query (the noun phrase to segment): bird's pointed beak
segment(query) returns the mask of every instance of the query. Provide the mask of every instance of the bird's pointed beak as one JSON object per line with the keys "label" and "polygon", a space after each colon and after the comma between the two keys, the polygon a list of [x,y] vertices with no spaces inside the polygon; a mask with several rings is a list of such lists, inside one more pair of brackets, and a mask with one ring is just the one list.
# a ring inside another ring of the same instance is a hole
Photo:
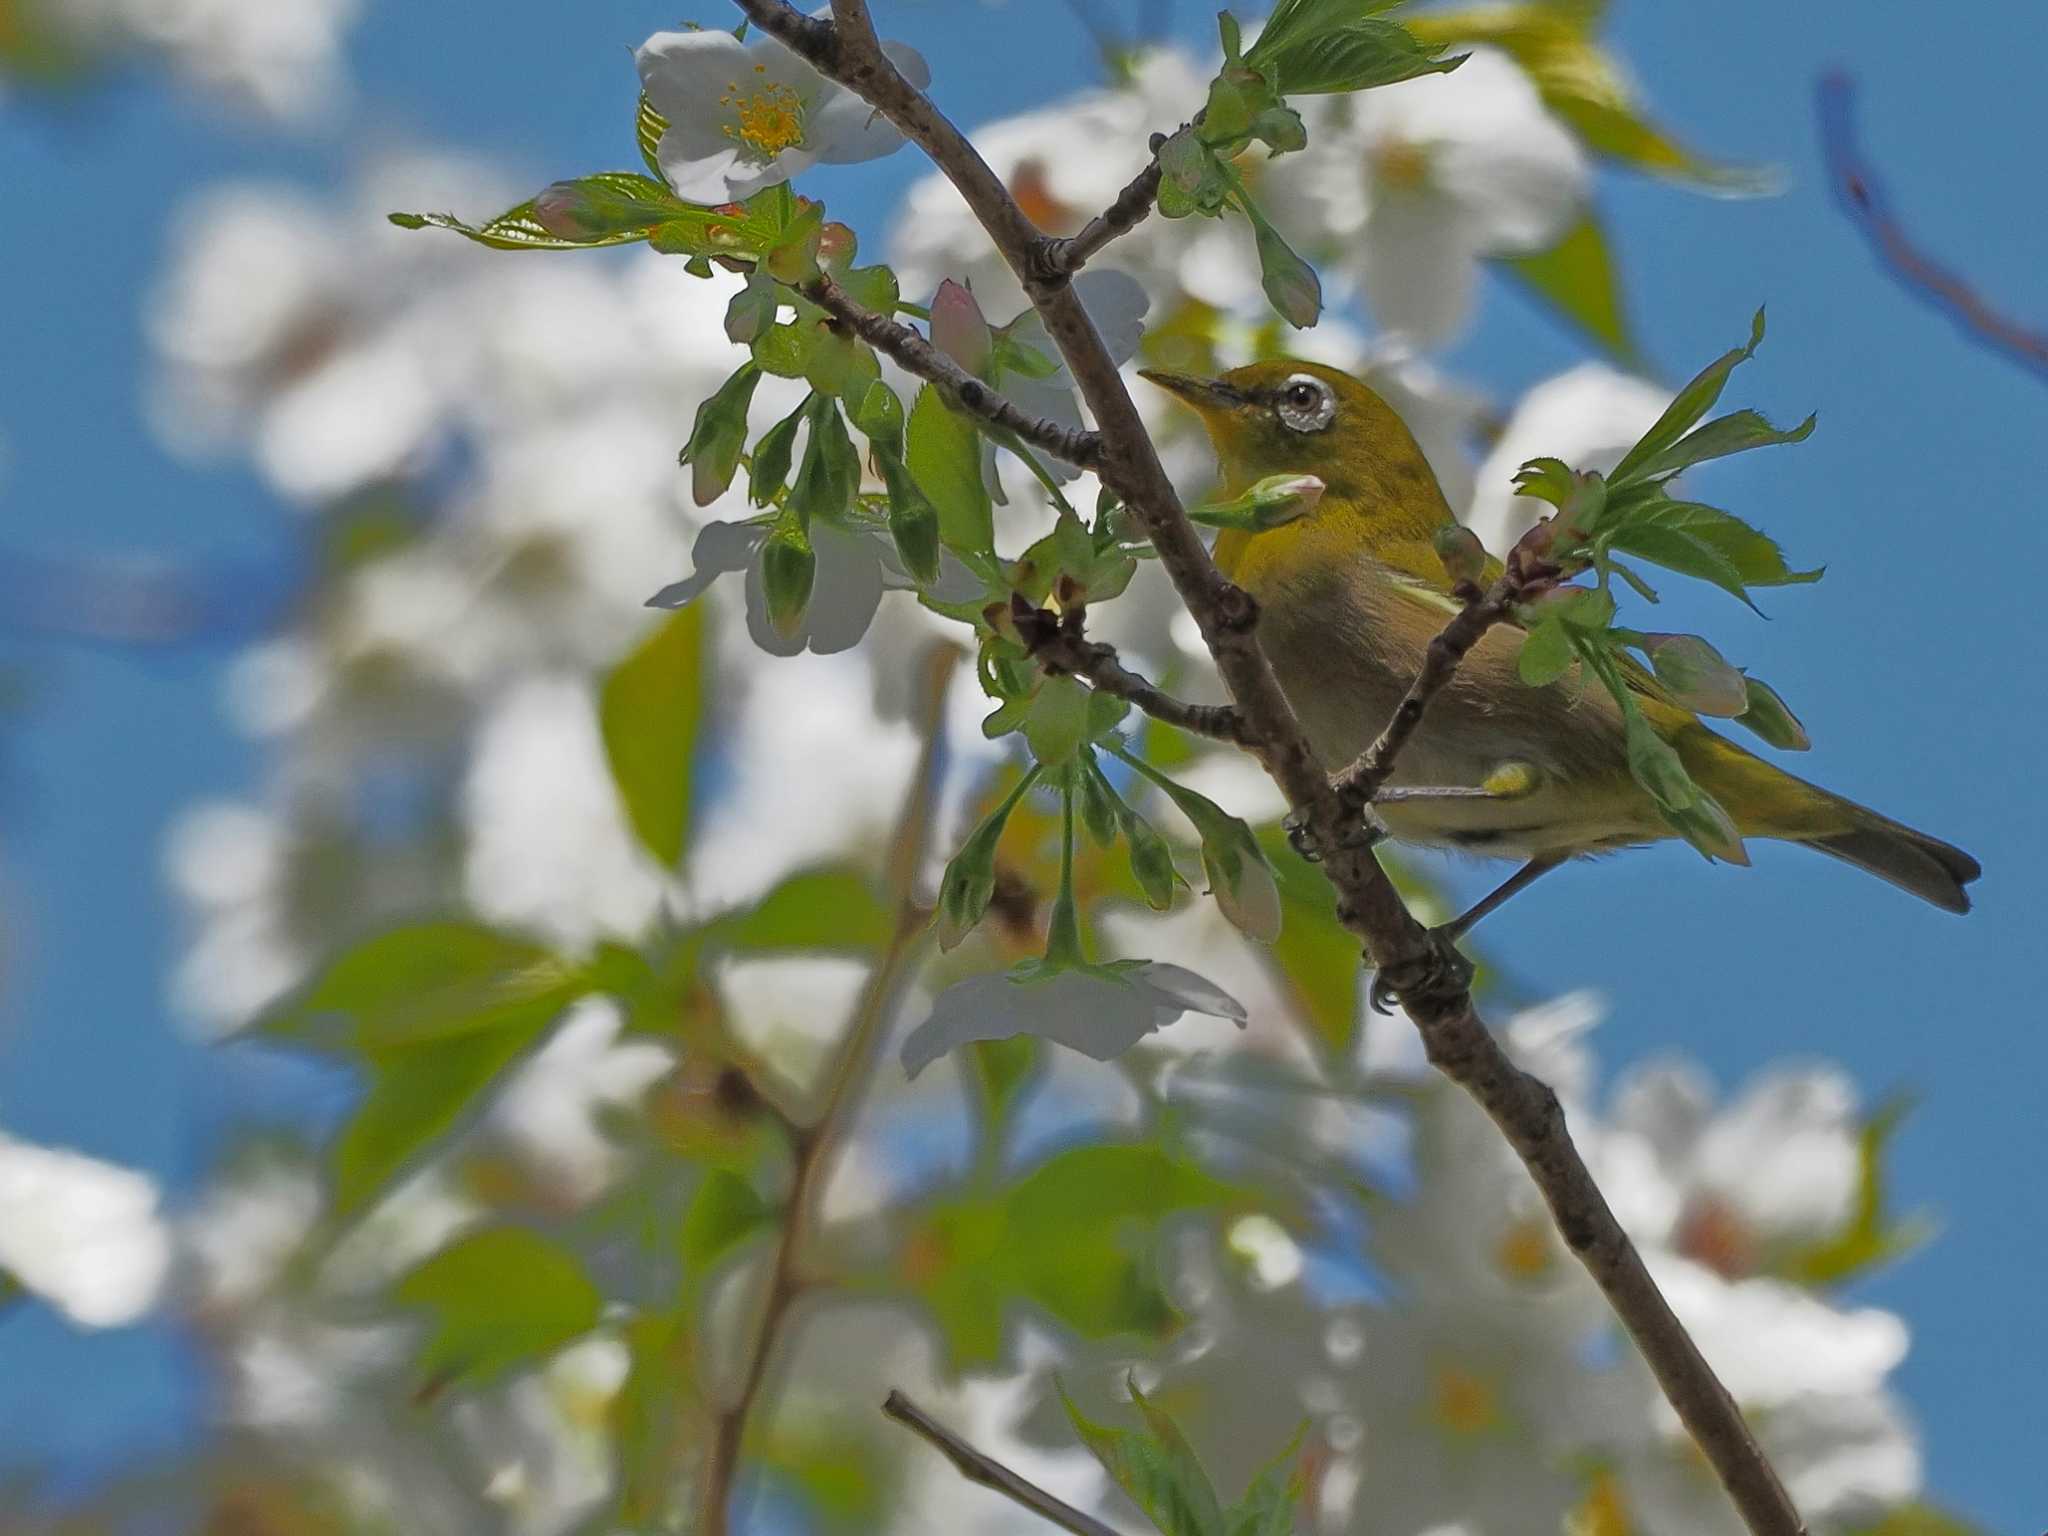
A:
{"label": "bird's pointed beak", "polygon": [[1139,376],[1174,395],[1199,412],[1205,414],[1235,410],[1250,403],[1244,393],[1220,380],[1163,370],[1140,369]]}

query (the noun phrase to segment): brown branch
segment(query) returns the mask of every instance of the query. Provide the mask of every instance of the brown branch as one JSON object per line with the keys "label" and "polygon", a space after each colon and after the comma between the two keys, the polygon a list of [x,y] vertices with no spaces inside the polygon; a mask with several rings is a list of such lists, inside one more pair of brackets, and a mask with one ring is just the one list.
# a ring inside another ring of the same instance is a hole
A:
{"label": "brown branch", "polygon": [[829,274],[821,274],[798,285],[798,292],[913,374],[937,386],[954,407],[1078,467],[1090,470],[1100,464],[1100,437],[1085,429],[1031,416],[966,369],[909,326],[861,306]]}
{"label": "brown branch", "polygon": [[1060,616],[1013,598],[1012,616],[1026,649],[1047,673],[1076,675],[1095,689],[1125,700],[1152,718],[1195,735],[1249,747],[1253,739],[1239,711],[1228,705],[1201,705],[1178,699],[1122,665],[1114,646],[1087,640],[1078,622],[1085,609],[1075,608]]}
{"label": "brown branch", "polygon": [[1371,804],[1391,776],[1399,756],[1420,725],[1431,701],[1451,680],[1463,660],[1493,626],[1508,616],[1531,579],[1528,567],[1512,556],[1504,573],[1489,589],[1466,588],[1464,607],[1429,643],[1419,673],[1375,742],[1338,776],[1337,791],[1352,814]]}
{"label": "brown branch", "polygon": [[883,1413],[915,1432],[941,1452],[968,1481],[1003,1494],[1027,1510],[1078,1536],[1119,1536],[1110,1527],[1052,1495],[958,1437],[897,1390],[892,1390],[883,1405]]}
{"label": "brown branch", "polygon": [[1071,237],[1042,237],[1035,260],[1038,269],[1048,281],[1071,277],[1102,249],[1143,222],[1153,210],[1163,175],[1157,156],[1166,136],[1155,134],[1151,146],[1153,159],[1104,209]]}
{"label": "brown branch", "polygon": [[1854,82],[1844,73],[1825,76],[1818,88],[1818,110],[1823,157],[1843,208],[1868,239],[1882,264],[1903,287],[1945,311],[1971,339],[2040,375],[2048,376],[2048,332],[2030,329],[1995,310],[1966,279],[1943,266],[1921,250],[1892,209],[1887,196],[1860,154],[1853,121]]}
{"label": "brown branch", "polygon": [[846,1126],[872,1068],[875,1052],[899,994],[920,953],[931,915],[916,903],[915,886],[931,837],[943,725],[943,698],[961,652],[945,643],[928,652],[921,714],[924,746],[891,843],[887,883],[899,909],[890,944],[864,985],[828,1070],[825,1099],[814,1119],[795,1133],[795,1169],[757,1329],[748,1353],[738,1393],[715,1417],[701,1485],[700,1536],[726,1536],[736,1474],[747,1429],[767,1384],[777,1349],[793,1308],[808,1287],[802,1260],[821,1195],[836,1161]]}
{"label": "brown branch", "polygon": [[1099,476],[1125,500],[1194,618],[1244,721],[1248,743],[1326,856],[1322,867],[1337,889],[1339,915],[1400,994],[1433,1062],[1485,1107],[1538,1183],[1568,1245],[1577,1253],[1646,1358],[1667,1397],[1755,1536],[1801,1536],[1804,1524],[1735,1405],[1666,1302],[1579,1156],[1552,1090],[1514,1066],[1473,1009],[1470,993],[1405,906],[1370,850],[1344,835],[1351,821],[1344,802],[1304,735],[1255,637],[1257,605],[1219,573],[1189,521],[1102,338],[1064,280],[1050,280],[1035,267],[1041,235],[973,146],[881,53],[862,0],[832,0],[840,26],[823,43],[786,0],[735,0],[748,16],[875,107],[929,155],[961,194],[1030,295],[1097,422],[1104,451]]}

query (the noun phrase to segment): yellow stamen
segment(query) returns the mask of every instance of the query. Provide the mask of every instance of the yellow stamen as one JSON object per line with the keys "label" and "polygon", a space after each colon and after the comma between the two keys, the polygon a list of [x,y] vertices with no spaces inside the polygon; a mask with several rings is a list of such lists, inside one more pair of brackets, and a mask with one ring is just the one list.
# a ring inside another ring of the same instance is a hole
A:
{"label": "yellow stamen", "polygon": [[[734,120],[723,127],[724,134],[766,160],[788,149],[803,145],[805,137],[804,103],[793,87],[780,81],[756,82],[752,91],[743,91],[738,81],[730,82],[719,103],[733,115]],[[765,73],[765,66],[756,65],[756,73]]]}
{"label": "yellow stamen", "polygon": [[1443,1429],[1457,1435],[1475,1435],[1494,1427],[1499,1421],[1498,1397],[1493,1385],[1478,1375],[1456,1366],[1447,1366],[1436,1371],[1430,1408],[1432,1420]]}
{"label": "yellow stamen", "polygon": [[1496,1260],[1503,1272],[1513,1279],[1529,1282],[1540,1280],[1550,1272],[1554,1261],[1554,1252],[1545,1222],[1531,1216],[1514,1223],[1503,1235],[1496,1249]]}
{"label": "yellow stamen", "polygon": [[1387,141],[1376,148],[1371,159],[1374,177],[1386,186],[1408,190],[1420,188],[1428,181],[1430,165],[1426,148],[1408,141],[1396,139]]}
{"label": "yellow stamen", "polygon": [[1634,1531],[1618,1481],[1611,1472],[1603,1471],[1596,1474],[1585,1499],[1566,1516],[1565,1529],[1568,1536],[1631,1536]]}

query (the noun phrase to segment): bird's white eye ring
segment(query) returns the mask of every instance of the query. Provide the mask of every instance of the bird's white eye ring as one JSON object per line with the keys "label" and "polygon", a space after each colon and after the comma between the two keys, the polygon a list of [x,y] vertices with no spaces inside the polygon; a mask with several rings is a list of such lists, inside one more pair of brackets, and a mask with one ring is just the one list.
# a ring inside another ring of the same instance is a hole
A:
{"label": "bird's white eye ring", "polygon": [[1297,432],[1310,433],[1328,429],[1336,414],[1336,397],[1327,382],[1308,374],[1297,374],[1289,377],[1277,391],[1276,411],[1283,424]]}

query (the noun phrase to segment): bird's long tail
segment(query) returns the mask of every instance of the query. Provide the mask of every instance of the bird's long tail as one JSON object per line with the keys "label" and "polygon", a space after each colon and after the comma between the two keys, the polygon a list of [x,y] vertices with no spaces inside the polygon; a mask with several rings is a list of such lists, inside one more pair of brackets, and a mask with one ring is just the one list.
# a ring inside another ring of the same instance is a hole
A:
{"label": "bird's long tail", "polygon": [[1744,836],[1772,838],[1803,844],[1863,870],[1950,912],[1969,912],[1972,903],[1965,887],[1982,874],[1978,861],[1963,850],[1783,771],[1700,726],[1674,741],[1693,776],[1728,806]]}

